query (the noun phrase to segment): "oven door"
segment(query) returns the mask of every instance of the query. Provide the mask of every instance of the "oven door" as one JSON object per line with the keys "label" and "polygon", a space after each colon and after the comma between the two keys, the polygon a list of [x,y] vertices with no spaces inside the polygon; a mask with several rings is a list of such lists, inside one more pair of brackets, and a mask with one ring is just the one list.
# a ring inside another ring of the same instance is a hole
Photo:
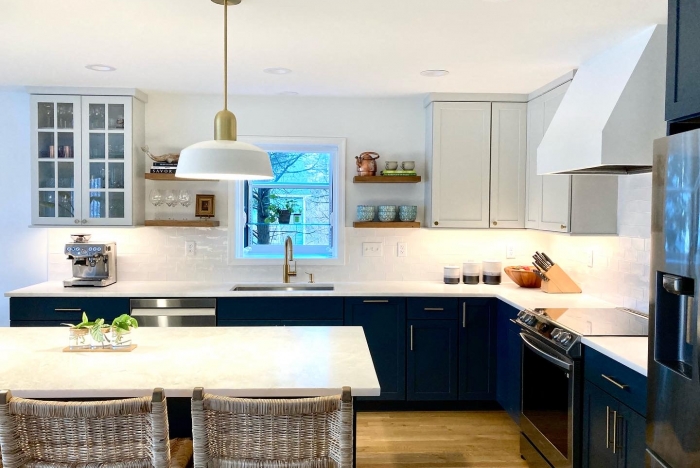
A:
{"label": "oven door", "polygon": [[574,428],[575,374],[576,370],[575,361],[550,346],[533,335],[524,331],[520,334],[523,344],[522,367],[522,394],[521,429],[524,434],[554,468],[572,468],[574,461],[575,439]]}

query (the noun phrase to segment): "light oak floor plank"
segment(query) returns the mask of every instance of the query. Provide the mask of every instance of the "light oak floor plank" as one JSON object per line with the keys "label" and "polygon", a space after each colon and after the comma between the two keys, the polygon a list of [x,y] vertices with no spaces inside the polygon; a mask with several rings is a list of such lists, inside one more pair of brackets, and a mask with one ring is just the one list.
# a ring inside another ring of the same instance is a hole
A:
{"label": "light oak floor plank", "polygon": [[358,412],[357,417],[357,468],[527,468],[527,464],[520,458],[519,445],[519,428],[504,411],[457,411],[453,412]]}

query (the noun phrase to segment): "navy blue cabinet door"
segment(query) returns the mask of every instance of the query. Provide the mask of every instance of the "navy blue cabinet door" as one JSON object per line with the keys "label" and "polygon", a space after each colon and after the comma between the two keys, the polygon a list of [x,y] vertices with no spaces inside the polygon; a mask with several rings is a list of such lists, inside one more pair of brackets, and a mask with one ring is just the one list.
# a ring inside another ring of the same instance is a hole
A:
{"label": "navy blue cabinet door", "polygon": [[48,326],[49,322],[66,323],[80,323],[83,310],[90,319],[104,318],[106,322],[110,322],[119,315],[131,312],[129,298],[113,298],[99,297],[85,298],[63,297],[12,297],[10,301],[10,321],[12,326],[23,326],[13,322],[36,322],[36,326]]}
{"label": "navy blue cabinet door", "polygon": [[619,468],[632,468],[645,466],[645,455],[646,445],[645,441],[646,419],[624,404],[619,404],[619,415],[617,440],[619,440],[618,451],[620,459]]}
{"label": "navy blue cabinet door", "polygon": [[361,397],[362,399],[399,400],[405,400],[406,396],[406,300],[395,298],[346,298],[345,303],[345,325],[362,326],[366,337],[381,389],[381,395],[377,397]]}
{"label": "navy blue cabinet door", "polygon": [[519,423],[521,408],[521,374],[522,344],[519,334],[520,328],[510,320],[516,319],[518,310],[501,301],[497,301],[497,359],[497,400],[515,422]]}
{"label": "navy blue cabinet door", "polygon": [[409,337],[407,363],[407,400],[458,400],[458,322],[454,320],[408,320]]}
{"label": "navy blue cabinet door", "polygon": [[700,2],[692,0],[669,0],[668,26],[666,100],[666,120],[678,120],[700,113],[700,86],[697,81],[700,76],[700,14]]}
{"label": "navy blue cabinet door", "polygon": [[496,315],[492,309],[492,301],[483,299],[460,300],[459,308],[460,312],[459,323],[459,400],[490,400],[495,398],[496,390]]}
{"label": "navy blue cabinet door", "polygon": [[[619,417],[618,401],[589,382],[584,383],[584,409],[583,420],[584,424],[583,439],[583,466],[593,468],[616,468],[618,464],[618,458],[617,449],[613,451],[613,430],[615,425],[614,421],[615,417]],[[643,455],[642,462],[640,467],[644,466]],[[645,440],[642,436],[642,445]],[[619,441],[615,440],[619,447]]]}

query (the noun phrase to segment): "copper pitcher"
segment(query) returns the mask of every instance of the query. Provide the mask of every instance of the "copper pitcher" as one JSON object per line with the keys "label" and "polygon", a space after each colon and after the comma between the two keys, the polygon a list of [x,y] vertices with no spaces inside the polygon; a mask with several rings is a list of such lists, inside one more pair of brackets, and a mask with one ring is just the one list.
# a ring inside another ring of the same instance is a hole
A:
{"label": "copper pitcher", "polygon": [[355,157],[356,161],[358,176],[376,176],[377,167],[376,160],[381,156],[375,152],[363,152],[359,156]]}

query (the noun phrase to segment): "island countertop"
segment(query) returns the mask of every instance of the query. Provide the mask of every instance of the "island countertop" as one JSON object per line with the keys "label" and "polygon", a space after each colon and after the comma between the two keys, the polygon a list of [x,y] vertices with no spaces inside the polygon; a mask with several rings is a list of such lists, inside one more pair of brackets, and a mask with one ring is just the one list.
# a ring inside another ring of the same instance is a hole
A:
{"label": "island countertop", "polygon": [[513,283],[504,283],[498,286],[481,284],[477,285],[449,285],[435,281],[353,282],[334,282],[334,290],[314,291],[230,291],[234,285],[247,283],[221,283],[174,281],[124,281],[102,288],[65,288],[61,282],[45,282],[5,293],[5,297],[125,297],[129,298],[206,297],[330,297],[456,297],[462,298],[477,297],[499,298],[514,307],[522,309],[529,309],[541,307],[614,307],[613,304],[586,294],[548,294],[538,289],[521,288]]}
{"label": "island countertop", "polygon": [[144,328],[134,331],[134,340],[139,346],[131,352],[61,352],[68,343],[68,328],[0,328],[0,389],[10,389],[17,397],[38,398],[89,398],[136,397],[148,395],[157,387],[163,387],[167,397],[191,397],[193,388],[201,386],[209,393],[232,396],[263,397],[293,397],[338,394],[343,386],[351,386],[353,396],[376,396],[380,394],[380,387],[362,327],[230,327],[208,328]]}

